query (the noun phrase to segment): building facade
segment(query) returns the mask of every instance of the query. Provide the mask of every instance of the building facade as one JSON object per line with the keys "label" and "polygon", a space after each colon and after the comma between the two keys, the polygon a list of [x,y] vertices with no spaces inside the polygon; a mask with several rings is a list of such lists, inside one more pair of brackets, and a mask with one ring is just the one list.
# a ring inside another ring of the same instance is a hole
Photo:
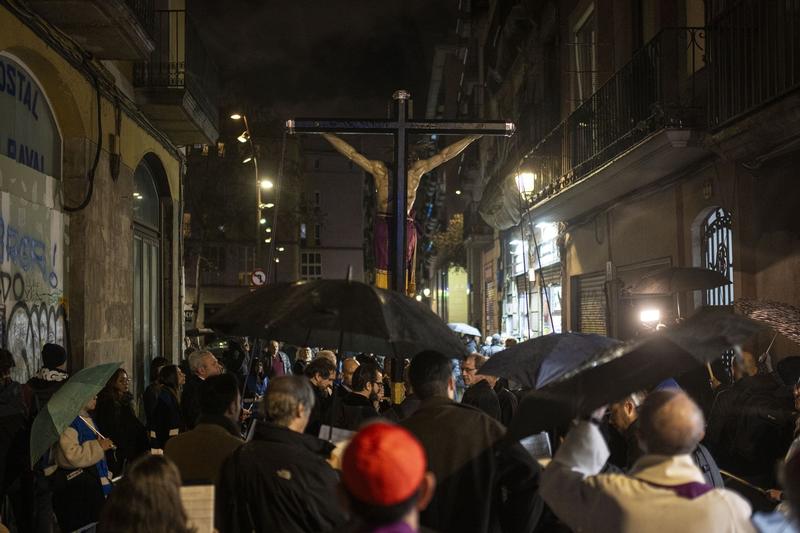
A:
{"label": "building facade", "polygon": [[[513,139],[482,139],[478,176],[460,175],[460,188],[471,190],[476,210],[493,231],[492,237],[476,222],[464,240],[477,243],[469,274],[472,284],[483,281],[482,301],[472,306],[486,330],[517,336],[535,332],[536,299],[550,308],[538,310],[566,331],[586,331],[630,339],[641,331],[640,310],[658,308],[665,321],[704,305],[727,305],[739,298],[771,299],[796,305],[800,300],[796,280],[800,257],[800,232],[788,198],[793,197],[792,170],[800,157],[798,109],[800,78],[795,30],[800,19],[799,2],[718,1],[706,0],[619,2],[608,0],[518,1],[467,2],[459,22],[460,42],[475,60],[465,63],[458,97],[463,115],[514,120],[519,129]],[[668,266],[699,266],[716,270],[731,279],[731,285],[712,291],[689,291],[670,297],[643,298],[630,293],[630,286],[643,275]],[[792,348],[779,338],[772,351],[786,355]],[[558,259],[548,266],[538,264],[546,257]]]}
{"label": "building facade", "polygon": [[133,392],[143,391],[151,358],[160,354],[177,361],[182,339],[181,235],[180,230],[183,160],[181,144],[216,140],[216,111],[206,104],[213,96],[213,79],[192,83],[186,54],[193,56],[192,66],[198,66],[203,47],[191,34],[185,8],[160,10],[153,3],[113,0],[72,3],[36,2],[3,2],[0,6],[0,88],[0,175],[2,254],[0,274],[5,286],[1,309],[2,344],[15,354],[14,379],[25,381],[41,367],[40,348],[47,341],[67,346],[71,370],[103,362],[121,361],[133,380]]}

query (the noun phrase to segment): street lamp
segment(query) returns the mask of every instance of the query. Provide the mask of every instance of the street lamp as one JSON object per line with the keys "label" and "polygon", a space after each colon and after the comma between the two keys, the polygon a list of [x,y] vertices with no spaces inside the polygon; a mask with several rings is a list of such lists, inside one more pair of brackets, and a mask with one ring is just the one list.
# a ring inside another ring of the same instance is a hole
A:
{"label": "street lamp", "polygon": [[269,190],[273,188],[274,186],[273,182],[270,180],[265,178],[260,180],[260,186],[262,190]]}
{"label": "street lamp", "polygon": [[532,172],[520,172],[515,177],[516,185],[521,195],[527,200],[534,193],[536,178],[536,174]]}

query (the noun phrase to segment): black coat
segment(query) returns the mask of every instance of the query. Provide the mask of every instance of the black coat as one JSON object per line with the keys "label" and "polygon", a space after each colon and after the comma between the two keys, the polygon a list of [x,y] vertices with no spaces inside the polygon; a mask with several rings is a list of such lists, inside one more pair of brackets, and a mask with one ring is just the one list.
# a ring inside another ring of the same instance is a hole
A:
{"label": "black coat", "polygon": [[528,533],[534,529],[542,513],[543,503],[537,492],[540,467],[518,442],[504,440],[505,430],[501,424],[473,407],[455,403],[449,399],[436,397],[424,400],[416,412],[400,423],[418,437],[427,453],[429,469],[436,475],[437,483],[435,494],[429,506],[421,514],[421,524],[443,533],[483,533],[503,531],[518,533]]}
{"label": "black coat", "polygon": [[118,400],[108,395],[102,395],[98,397],[94,418],[101,433],[112,440],[118,449],[105,452],[109,468],[116,476],[122,474],[126,465],[139,456],[147,451],[149,446],[145,427],[136,416],[132,408],[130,396]]}
{"label": "black coat", "polygon": [[479,409],[496,420],[501,422],[501,409],[497,394],[486,380],[482,380],[477,383],[467,388],[463,396],[461,403],[475,407]]}
{"label": "black coat", "polygon": [[194,428],[201,413],[199,388],[202,380],[194,374],[190,374],[186,379],[181,395],[181,402],[180,406],[183,420],[188,431]]}
{"label": "black coat", "polygon": [[330,409],[332,398],[316,387],[312,385],[312,389],[315,397],[315,403],[309,417],[309,421],[304,432],[315,437],[319,435],[320,429],[323,424],[330,425]]}
{"label": "black coat", "polygon": [[168,387],[162,387],[156,406],[153,413],[153,424],[149,429],[150,444],[151,448],[164,449],[168,439],[187,430],[181,412],[180,405],[176,396]]}
{"label": "black coat", "polygon": [[221,533],[258,532],[307,533],[328,531],[344,524],[345,516],[338,503],[337,490],[338,476],[326,461],[334,447],[326,441],[265,422],[258,422],[251,442],[246,443],[231,455],[223,465],[217,489],[217,527]]}
{"label": "black coat", "polygon": [[350,392],[343,398],[336,401],[333,407],[335,410],[333,416],[334,426],[340,428],[352,431],[357,431],[364,422],[370,419],[382,416],[376,410],[371,400],[360,394]]}
{"label": "black coat", "polygon": [[494,389],[498,399],[500,410],[500,422],[507,427],[509,426],[517,411],[518,403],[517,397],[498,381],[495,386]]}

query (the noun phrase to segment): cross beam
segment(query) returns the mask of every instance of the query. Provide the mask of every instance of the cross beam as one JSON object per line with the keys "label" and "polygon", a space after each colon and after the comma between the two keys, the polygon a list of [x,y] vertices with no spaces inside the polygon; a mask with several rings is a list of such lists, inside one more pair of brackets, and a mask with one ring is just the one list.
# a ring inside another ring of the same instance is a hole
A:
{"label": "cross beam", "polygon": [[393,94],[394,105],[393,116],[389,119],[321,119],[305,118],[289,120],[285,123],[288,133],[304,133],[377,134],[392,135],[394,139],[394,149],[395,167],[392,182],[392,195],[394,199],[394,208],[390,247],[391,285],[395,291],[404,292],[406,276],[406,242],[408,138],[410,134],[466,135],[475,134],[490,136],[512,136],[515,130],[514,122],[504,121],[489,121],[413,120],[410,116],[410,93],[401,89]]}

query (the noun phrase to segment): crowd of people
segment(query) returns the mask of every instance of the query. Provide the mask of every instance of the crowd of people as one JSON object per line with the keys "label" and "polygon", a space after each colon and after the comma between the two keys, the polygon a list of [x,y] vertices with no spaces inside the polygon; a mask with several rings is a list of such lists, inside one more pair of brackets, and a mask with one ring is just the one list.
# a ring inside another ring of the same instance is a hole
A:
{"label": "crowd of people", "polygon": [[[428,350],[404,362],[306,347],[283,349],[277,340],[246,348],[245,358],[230,359],[194,345],[177,365],[159,357],[150,362],[150,384],[134,399],[127,370],[119,368],[59,436],[53,448],[29,469],[30,423],[67,379],[65,350],[49,343],[42,350],[43,367],[24,385],[10,379],[14,356],[0,349],[0,497],[0,521],[17,531],[188,532],[194,527],[181,499],[181,486],[214,486],[214,528],[220,532],[348,532],[352,533],[610,531],[795,531],[792,504],[800,501],[800,439],[793,443],[800,404],[797,366],[791,357],[772,369],[745,349],[706,377],[677,376],[652,390],[638,391],[578,421],[565,422],[546,435],[553,457],[535,455],[507,433],[525,391],[506,379],[481,373],[486,362],[506,347],[496,335],[481,349],[475,338],[463,337],[470,354],[461,360]],[[391,364],[403,364],[402,383],[391,383]]]}

